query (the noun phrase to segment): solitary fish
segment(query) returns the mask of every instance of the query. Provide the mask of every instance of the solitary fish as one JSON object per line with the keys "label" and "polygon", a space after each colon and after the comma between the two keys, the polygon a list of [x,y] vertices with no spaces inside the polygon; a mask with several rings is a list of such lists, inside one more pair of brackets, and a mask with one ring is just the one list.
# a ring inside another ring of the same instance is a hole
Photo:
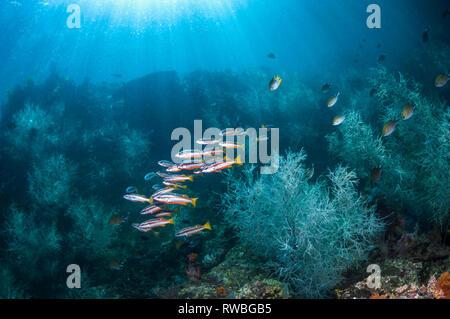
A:
{"label": "solitary fish", "polygon": [[275,54],[274,53],[270,53],[266,56],[271,59],[275,59]]}
{"label": "solitary fish", "polygon": [[122,224],[122,223],[127,221],[127,217],[124,218],[124,217],[117,215],[115,215],[110,218],[108,223],[111,225],[118,225]]}
{"label": "solitary fish", "polygon": [[386,60],[386,56],[384,55],[380,55],[378,58],[378,62],[382,62]]}
{"label": "solitary fish", "polygon": [[282,79],[278,76],[275,77],[270,81],[269,86],[270,91],[274,91],[278,89],[282,81]]}
{"label": "solitary fish", "polygon": [[450,73],[446,74],[440,74],[435,80],[435,86],[439,88],[445,86],[449,80]]}
{"label": "solitary fish", "polygon": [[115,259],[114,259],[109,262],[109,268],[115,270],[121,270],[123,266],[124,263],[122,262],[120,262]]}
{"label": "solitary fish", "polygon": [[203,225],[197,225],[190,227],[185,228],[175,234],[175,236],[180,237],[187,237],[198,233],[201,232],[206,229],[210,230],[212,229],[210,224],[209,221]]}
{"label": "solitary fish", "polygon": [[370,178],[372,182],[375,182],[379,180],[381,176],[382,172],[382,165],[378,165],[380,166],[373,168],[370,174]]}
{"label": "solitary fish", "polygon": [[403,108],[401,116],[403,120],[407,120],[412,117],[413,114],[415,110],[415,107],[413,105],[409,104],[408,104]]}
{"label": "solitary fish", "polygon": [[372,88],[370,92],[369,93],[370,97],[373,97],[377,91],[375,88]]}
{"label": "solitary fish", "polygon": [[313,162],[311,168],[306,170],[306,174],[305,175],[308,180],[312,178],[314,175],[315,167],[314,169],[314,164]]}
{"label": "solitary fish", "polygon": [[326,93],[329,89],[331,85],[329,83],[325,83],[322,87],[322,89],[321,87],[322,92]]}
{"label": "solitary fish", "polygon": [[328,107],[332,107],[333,106],[337,103],[340,93],[339,91],[334,97],[333,95],[330,99],[329,97],[327,104],[328,104]]}
{"label": "solitary fish", "polygon": [[424,43],[425,41],[425,43],[428,42],[429,38],[428,32],[429,31],[425,30],[422,35],[422,39]]}
{"label": "solitary fish", "polygon": [[196,206],[196,202],[198,198],[191,198],[185,197],[181,195],[175,194],[166,194],[162,195],[159,195],[153,198],[155,200],[162,203],[170,205],[181,205],[185,206],[189,204],[192,204],[195,208]]}
{"label": "solitary fish", "polygon": [[340,125],[345,120],[345,116],[343,115],[337,115],[339,116],[335,116],[333,119],[333,122],[332,122],[334,126]]}
{"label": "solitary fish", "polygon": [[391,135],[394,131],[396,127],[398,121],[396,120],[389,120],[384,126],[382,130],[382,133],[384,137]]}

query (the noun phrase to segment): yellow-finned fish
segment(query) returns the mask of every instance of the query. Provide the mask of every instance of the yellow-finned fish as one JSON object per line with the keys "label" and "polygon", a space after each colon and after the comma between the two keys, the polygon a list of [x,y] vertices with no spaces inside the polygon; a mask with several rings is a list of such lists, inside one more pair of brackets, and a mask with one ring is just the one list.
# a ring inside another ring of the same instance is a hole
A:
{"label": "yellow-finned fish", "polygon": [[329,98],[327,103],[328,105],[328,107],[333,107],[337,102],[340,95],[340,93],[339,91],[336,95]]}
{"label": "yellow-finned fish", "polygon": [[140,202],[144,203],[147,202],[151,203],[154,201],[150,198],[148,198],[143,195],[135,194],[127,194],[123,196],[126,199],[135,202]]}
{"label": "yellow-finned fish", "polygon": [[244,164],[241,160],[240,156],[237,156],[235,160],[228,160],[226,156],[224,159],[226,160],[223,162],[219,162],[210,164],[205,166],[202,170],[203,173],[208,173],[217,172],[230,167],[235,164],[240,165]]}
{"label": "yellow-finned fish", "polygon": [[435,82],[435,86],[439,88],[440,88],[446,85],[449,80],[449,78],[450,74],[448,73],[446,74],[441,74],[436,77]]}
{"label": "yellow-finned fish", "polygon": [[196,206],[196,202],[198,198],[189,198],[186,196],[175,194],[166,194],[162,195],[159,195],[154,197],[154,201],[155,200],[162,203],[170,205],[182,205],[187,206],[185,205],[192,204],[195,208]]}
{"label": "yellow-finned fish", "polygon": [[185,228],[175,234],[175,236],[180,237],[187,237],[198,233],[201,232],[206,229],[210,230],[212,229],[210,224],[209,221],[203,225],[197,225],[190,227]]}
{"label": "yellow-finned fish", "polygon": [[382,132],[382,133],[384,137],[388,136],[392,134],[396,128],[398,120],[391,120],[387,122],[386,123],[383,127]]}
{"label": "yellow-finned fish", "polygon": [[412,105],[412,104],[408,104],[403,108],[401,116],[403,120],[407,120],[412,117],[413,114],[415,110],[415,106]]}
{"label": "yellow-finned fish", "polygon": [[278,89],[282,81],[282,79],[278,76],[275,77],[270,81],[269,86],[270,91],[274,91]]}
{"label": "yellow-finned fish", "polygon": [[339,125],[344,122],[345,118],[345,116],[343,115],[338,115],[333,118],[333,123],[332,121],[333,126],[335,126]]}

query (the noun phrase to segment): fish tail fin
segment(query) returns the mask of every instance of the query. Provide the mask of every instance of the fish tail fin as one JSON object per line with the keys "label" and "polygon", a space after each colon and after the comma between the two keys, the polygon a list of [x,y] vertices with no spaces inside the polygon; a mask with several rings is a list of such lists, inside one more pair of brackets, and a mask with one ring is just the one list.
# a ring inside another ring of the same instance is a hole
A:
{"label": "fish tail fin", "polygon": [[264,126],[263,124],[261,128],[266,128],[265,124]]}
{"label": "fish tail fin", "polygon": [[244,149],[245,145],[246,144],[241,144],[239,147],[239,148]]}
{"label": "fish tail fin", "polygon": [[139,225],[138,223],[133,223],[132,226],[133,227],[139,230],[140,230]]}
{"label": "fish tail fin", "polygon": [[185,190],[187,189],[187,185],[181,185],[180,187]]}
{"label": "fish tail fin", "polygon": [[339,91],[336,96],[337,97],[339,97],[341,93],[340,91]]}
{"label": "fish tail fin", "polygon": [[188,177],[188,180],[192,182],[193,182],[193,176],[192,175]]}
{"label": "fish tail fin", "polygon": [[175,224],[174,219],[173,217],[167,221],[171,224]]}
{"label": "fish tail fin", "polygon": [[243,165],[243,163],[240,157],[240,155],[238,155],[235,159],[236,164],[241,165]]}
{"label": "fish tail fin", "polygon": [[152,204],[154,200],[152,200],[154,199],[150,197],[148,200],[150,204]]}
{"label": "fish tail fin", "polygon": [[192,199],[192,203],[193,207],[196,207],[196,201],[199,199],[197,198],[192,198],[191,201]]}
{"label": "fish tail fin", "polygon": [[153,231],[154,236],[157,237],[159,236],[159,232]]}
{"label": "fish tail fin", "polygon": [[204,225],[205,228],[209,230],[212,230],[211,226],[209,221],[207,221]]}

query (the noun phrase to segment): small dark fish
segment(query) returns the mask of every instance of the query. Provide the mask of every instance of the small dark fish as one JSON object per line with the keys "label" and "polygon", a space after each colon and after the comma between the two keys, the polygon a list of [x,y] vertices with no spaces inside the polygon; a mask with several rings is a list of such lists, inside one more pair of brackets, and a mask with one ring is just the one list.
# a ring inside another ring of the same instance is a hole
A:
{"label": "small dark fish", "polygon": [[117,78],[122,78],[122,74],[113,73],[113,74],[110,75]]}
{"label": "small dark fish", "polygon": [[113,270],[121,270],[123,266],[124,262],[120,262],[116,259],[114,259],[109,262],[109,268]]}
{"label": "small dark fish", "polygon": [[381,176],[382,172],[382,165],[378,165],[380,166],[373,168],[370,174],[370,178],[372,182],[375,182],[379,180]]}
{"label": "small dark fish", "polygon": [[425,43],[429,41],[429,37],[428,32],[427,30],[423,32],[422,37],[423,42],[425,42]]}
{"label": "small dark fish", "polygon": [[145,180],[148,181],[152,179],[152,178],[157,176],[155,173],[151,172],[149,173],[147,173],[144,177]]}
{"label": "small dark fish", "polygon": [[378,58],[378,62],[382,62],[386,60],[386,56],[384,55],[380,55]]}
{"label": "small dark fish", "polygon": [[323,90],[321,91],[325,93],[326,92],[330,89],[331,85],[329,83],[325,83],[322,87],[321,90]]}
{"label": "small dark fish", "polygon": [[312,168],[307,169],[305,175],[305,176],[308,180],[312,178],[314,175],[314,162],[311,167]]}
{"label": "small dark fish", "polygon": [[449,14],[450,16],[450,12],[449,9],[446,9],[442,15],[442,18],[445,19],[446,19]]}
{"label": "small dark fish", "polygon": [[271,59],[275,59],[276,58],[274,53],[270,53],[266,56]]}
{"label": "small dark fish", "polygon": [[378,43],[377,48],[381,48],[382,46],[383,45],[379,44]]}
{"label": "small dark fish", "polygon": [[115,215],[110,218],[108,223],[111,225],[118,225],[122,224],[122,223],[127,221],[127,217],[124,218],[124,217],[117,215]]}
{"label": "small dark fish", "polygon": [[370,97],[372,97],[376,94],[377,90],[374,88],[372,88],[369,94],[370,94]]}
{"label": "small dark fish", "polygon": [[355,58],[353,61],[354,63],[358,63],[359,61],[359,60]]}
{"label": "small dark fish", "polygon": [[14,122],[9,122],[7,126],[8,128],[8,129],[12,130],[16,128],[17,128],[17,124]]}
{"label": "small dark fish", "polygon": [[137,190],[134,186],[130,186],[126,188],[126,193],[137,193]]}

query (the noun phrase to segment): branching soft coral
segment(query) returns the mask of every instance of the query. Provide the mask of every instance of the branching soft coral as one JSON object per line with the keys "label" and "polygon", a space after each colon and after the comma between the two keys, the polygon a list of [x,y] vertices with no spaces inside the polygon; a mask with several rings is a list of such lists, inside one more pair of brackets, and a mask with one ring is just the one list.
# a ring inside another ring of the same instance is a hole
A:
{"label": "branching soft coral", "polygon": [[374,208],[369,206],[358,194],[356,190],[357,181],[355,172],[341,166],[329,174],[330,188],[325,181],[313,183],[308,182],[304,165],[306,156],[303,151],[299,153],[288,153],[286,157],[281,157],[279,171],[273,175],[257,176],[252,168],[246,169],[244,178],[238,179],[230,178],[228,182],[228,192],[223,199],[229,221],[235,228],[241,241],[250,248],[254,253],[267,261],[267,265],[283,280],[288,281],[296,295],[307,297],[325,297],[330,289],[340,281],[341,274],[347,269],[366,259],[368,251],[372,248],[372,243],[383,228],[383,224],[374,214]]}
{"label": "branching soft coral", "polygon": [[6,232],[8,237],[8,249],[21,263],[29,265],[35,265],[40,258],[51,256],[53,254],[57,253],[60,247],[61,237],[56,228],[54,223],[49,224],[38,221],[37,213],[33,211],[27,213],[13,205],[10,209],[10,213],[7,224]]}
{"label": "branching soft coral", "polygon": [[38,163],[33,165],[32,171],[28,174],[29,186],[29,194],[34,201],[42,205],[53,205],[56,207],[63,207],[69,204],[71,193],[71,188],[76,171],[76,165],[66,159],[65,155],[59,154],[52,156],[46,160],[42,160]]}
{"label": "branching soft coral", "polygon": [[[67,215],[71,218],[74,228],[69,237],[76,244],[75,247],[88,256],[94,258],[98,256],[105,256],[108,247],[116,236],[116,230],[114,229],[116,226],[108,224],[110,217],[118,213],[117,212],[111,211],[101,202],[93,197],[88,199],[81,199],[68,208]],[[91,252],[89,254],[85,253],[87,249]]]}

